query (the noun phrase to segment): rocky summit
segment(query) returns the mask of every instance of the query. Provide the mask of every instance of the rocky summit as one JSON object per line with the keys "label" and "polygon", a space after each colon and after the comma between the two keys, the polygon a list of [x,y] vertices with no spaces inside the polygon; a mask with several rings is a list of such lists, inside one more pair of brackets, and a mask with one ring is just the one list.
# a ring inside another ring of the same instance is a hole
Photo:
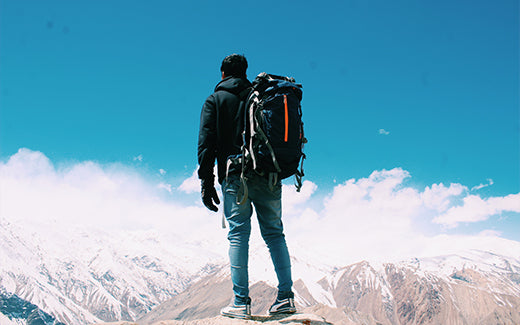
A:
{"label": "rocky summit", "polygon": [[[329,325],[333,324],[324,319],[326,318],[314,314],[298,313],[293,315],[267,316],[253,316],[251,320],[246,320],[234,319],[221,316],[194,320],[165,320],[154,323],[154,325],[237,325],[248,324],[285,325],[297,324],[312,325]],[[139,323],[121,322],[117,323],[108,323],[94,324],[97,325],[139,325]],[[342,323],[345,324],[355,324],[353,323]]]}

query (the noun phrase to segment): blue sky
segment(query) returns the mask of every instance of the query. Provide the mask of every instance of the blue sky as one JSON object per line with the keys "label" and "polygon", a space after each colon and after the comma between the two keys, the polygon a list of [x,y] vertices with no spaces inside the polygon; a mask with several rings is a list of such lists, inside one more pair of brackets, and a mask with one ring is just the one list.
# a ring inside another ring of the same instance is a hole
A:
{"label": "blue sky", "polygon": [[[423,189],[434,184],[462,184],[469,189],[483,184],[488,186],[472,191],[484,199],[520,193],[519,39],[519,1],[355,1],[228,1],[224,3],[212,1],[18,1],[0,0],[0,158],[5,161],[23,148],[41,152],[56,164],[91,161],[135,166],[150,175],[163,168],[171,184],[178,184],[196,169],[196,146],[200,108],[220,78],[220,61],[231,52],[245,54],[249,61],[248,75],[252,78],[261,71],[294,76],[304,87],[303,109],[307,138],[306,178],[318,186],[316,196],[326,196],[338,185],[350,179],[367,178],[373,171],[400,168],[410,174],[404,182],[410,186]],[[488,219],[482,229],[497,227],[505,237],[520,240],[518,213],[505,211],[499,218]]]}

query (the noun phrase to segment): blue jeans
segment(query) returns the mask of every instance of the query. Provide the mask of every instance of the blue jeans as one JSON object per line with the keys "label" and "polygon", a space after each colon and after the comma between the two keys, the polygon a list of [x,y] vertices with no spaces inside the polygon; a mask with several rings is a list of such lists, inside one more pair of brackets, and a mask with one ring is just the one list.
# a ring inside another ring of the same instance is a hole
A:
{"label": "blue jeans", "polygon": [[249,195],[247,201],[241,205],[237,204],[237,194],[239,190],[241,181],[239,175],[231,175],[222,183],[224,207],[224,213],[229,225],[228,239],[230,243],[229,254],[231,269],[231,276],[236,302],[245,299],[249,296],[248,275],[248,251],[251,228],[252,204],[256,212],[262,236],[268,247],[277,277],[279,295],[291,292],[292,282],[290,258],[285,239],[281,217],[281,181],[277,183],[272,190],[269,188],[268,179],[255,174],[249,177],[247,183]]}

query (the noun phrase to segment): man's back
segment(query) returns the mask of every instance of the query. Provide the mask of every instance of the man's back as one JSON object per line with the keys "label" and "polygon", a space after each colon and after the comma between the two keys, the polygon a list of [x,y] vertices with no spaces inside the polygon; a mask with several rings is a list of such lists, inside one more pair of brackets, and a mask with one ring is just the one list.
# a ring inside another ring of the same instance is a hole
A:
{"label": "man's back", "polygon": [[243,105],[239,104],[244,102],[251,84],[246,78],[227,77],[218,83],[213,94],[208,97],[202,109],[201,118],[201,128],[199,134],[199,146],[198,150],[200,167],[198,176],[202,179],[206,178],[210,173],[213,174],[213,165],[216,157],[218,166],[218,180],[221,184],[226,173],[226,162],[229,156],[239,154],[241,150],[242,141],[243,113]]}

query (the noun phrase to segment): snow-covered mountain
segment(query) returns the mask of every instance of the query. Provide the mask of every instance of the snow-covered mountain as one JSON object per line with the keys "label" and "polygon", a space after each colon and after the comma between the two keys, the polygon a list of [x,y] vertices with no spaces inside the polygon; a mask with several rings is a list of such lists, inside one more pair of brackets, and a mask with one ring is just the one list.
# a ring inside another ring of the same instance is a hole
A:
{"label": "snow-covered mountain", "polygon": [[[320,315],[335,324],[520,324],[520,260],[481,251],[468,251],[461,254],[418,259],[393,263],[362,262],[331,270],[316,282],[315,277],[320,271],[293,257],[295,269],[295,298],[300,310]],[[219,309],[229,303],[231,285],[227,268],[223,268],[192,286],[178,296],[164,303],[139,320],[139,324],[152,324],[160,320],[173,319],[196,319],[217,315]],[[252,281],[251,294],[253,301],[253,313],[260,314],[265,313],[276,292],[273,284],[257,280]],[[254,277],[259,276],[258,269],[253,268]],[[305,273],[305,267],[311,272]]]}
{"label": "snow-covered mountain", "polygon": [[[41,315],[49,315],[44,324],[89,324],[122,320],[138,320],[140,324],[150,324],[162,319],[197,319],[217,315],[220,308],[228,303],[232,295],[227,262],[225,233],[221,242],[207,241],[188,242],[177,235],[168,236],[166,231],[114,231],[77,227],[63,228],[58,224],[24,224],[0,219],[0,289],[2,305],[0,309],[0,324],[26,324],[27,305]],[[418,324],[520,323],[520,262],[517,257],[504,256],[484,251],[464,251],[456,254],[427,258],[417,258],[406,261],[361,262],[343,266],[327,264],[332,260],[293,243],[291,247],[296,302],[302,310],[321,315],[335,324]],[[265,245],[254,237],[251,242],[250,277],[254,313],[260,314],[266,311],[275,295],[276,278]]]}
{"label": "snow-covered mountain", "polygon": [[68,229],[60,231],[54,231],[59,225],[38,225],[16,224],[0,219],[0,292],[16,296],[37,306],[65,324],[86,324],[104,321],[133,320],[145,314],[155,306],[183,291],[189,284],[212,270],[213,264],[221,262],[221,257],[202,248],[203,244],[197,245],[188,245],[173,238],[167,238],[153,232],[125,232],[113,233],[91,229]]}
{"label": "snow-covered mountain", "polygon": [[19,324],[36,325],[66,325],[56,320],[53,316],[46,313],[30,302],[26,301],[15,295],[2,292],[0,292],[0,324],[5,325],[15,325]]}

